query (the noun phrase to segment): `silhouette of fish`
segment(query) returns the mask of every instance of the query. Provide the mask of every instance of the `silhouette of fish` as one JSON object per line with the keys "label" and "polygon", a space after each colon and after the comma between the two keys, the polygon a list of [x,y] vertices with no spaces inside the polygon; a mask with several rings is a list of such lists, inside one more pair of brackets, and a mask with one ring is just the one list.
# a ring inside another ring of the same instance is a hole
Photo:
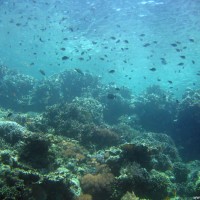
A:
{"label": "silhouette of fish", "polygon": [[44,77],[46,75],[45,71],[41,69],[39,71]]}
{"label": "silhouette of fish", "polygon": [[109,70],[109,73],[114,73],[116,71],[112,69],[113,70]]}
{"label": "silhouette of fish", "polygon": [[149,70],[154,71],[156,71],[156,68],[152,67],[154,68],[150,68]]}
{"label": "silhouette of fish", "polygon": [[78,73],[82,75],[84,75],[83,71],[78,68],[73,69]]}

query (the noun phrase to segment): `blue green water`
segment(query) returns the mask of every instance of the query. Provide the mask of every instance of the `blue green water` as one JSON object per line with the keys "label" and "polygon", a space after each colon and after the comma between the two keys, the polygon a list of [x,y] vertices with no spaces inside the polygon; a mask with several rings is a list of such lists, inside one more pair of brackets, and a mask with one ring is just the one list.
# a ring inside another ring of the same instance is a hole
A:
{"label": "blue green water", "polygon": [[[39,79],[44,78],[39,72],[40,69],[44,70],[47,76],[60,72],[66,69],[72,69],[77,68],[102,77],[103,81],[121,86],[126,86],[137,93],[143,90],[149,85],[158,84],[163,88],[172,92],[177,95],[181,95],[187,87],[194,88],[199,88],[199,72],[200,60],[199,56],[200,48],[200,1],[196,0],[176,0],[178,1],[166,0],[145,1],[139,0],[98,0],[94,1],[76,0],[53,0],[49,1],[37,0],[30,1],[24,0],[20,1],[10,0],[12,1],[0,0],[0,64],[7,66],[12,69],[17,69],[19,72],[33,76]],[[111,74],[107,71],[114,69],[115,73]],[[63,55],[70,58],[62,60]],[[156,68],[156,71],[151,71],[152,68]],[[171,85],[168,81],[172,81]]]}

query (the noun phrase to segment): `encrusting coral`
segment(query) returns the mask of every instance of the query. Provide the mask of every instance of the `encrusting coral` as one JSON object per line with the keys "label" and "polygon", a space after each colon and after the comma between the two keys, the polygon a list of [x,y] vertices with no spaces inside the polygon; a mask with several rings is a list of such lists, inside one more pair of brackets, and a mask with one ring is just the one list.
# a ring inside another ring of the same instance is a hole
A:
{"label": "encrusting coral", "polygon": [[108,198],[111,193],[111,187],[114,181],[114,175],[111,173],[106,173],[104,174],[98,174],[92,175],[94,174],[88,174],[84,175],[81,179],[81,185],[84,192],[90,194],[95,198],[93,199],[104,199]]}
{"label": "encrusting coral", "polygon": [[[5,107],[0,110],[0,199],[21,200],[29,199],[52,200],[56,199],[63,200],[120,200],[149,199],[158,200],[162,199],[194,197],[200,195],[200,165],[199,161],[184,163],[181,158],[178,150],[170,135],[182,144],[195,146],[193,149],[184,149],[185,153],[189,153],[198,158],[198,151],[199,109],[199,91],[188,91],[182,102],[176,101],[167,93],[156,86],[150,87],[142,96],[134,97],[128,88],[115,90],[113,84],[105,85],[101,84],[98,78],[86,73],[80,74],[70,71],[65,71],[40,81],[33,80],[29,77],[17,75],[11,78],[12,74],[8,69],[0,67],[0,87],[3,92],[0,96],[0,105]],[[17,91],[15,99],[10,98],[15,88]],[[110,91],[114,95],[112,100],[107,97]],[[167,119],[158,124],[157,119],[161,115],[161,119]],[[14,110],[6,110],[7,106]],[[40,113],[26,112],[28,111],[36,111]],[[7,95],[9,99],[6,103]],[[21,90],[17,89],[19,85]],[[153,130],[158,132],[149,132]]]}

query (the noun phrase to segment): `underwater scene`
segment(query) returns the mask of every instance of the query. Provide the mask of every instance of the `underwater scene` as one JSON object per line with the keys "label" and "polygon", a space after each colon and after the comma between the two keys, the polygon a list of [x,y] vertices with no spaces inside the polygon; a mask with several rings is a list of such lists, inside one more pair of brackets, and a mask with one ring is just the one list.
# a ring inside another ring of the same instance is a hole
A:
{"label": "underwater scene", "polygon": [[194,0],[48,0],[0,0],[0,189],[0,200],[171,200],[185,200],[200,199],[200,0]]}

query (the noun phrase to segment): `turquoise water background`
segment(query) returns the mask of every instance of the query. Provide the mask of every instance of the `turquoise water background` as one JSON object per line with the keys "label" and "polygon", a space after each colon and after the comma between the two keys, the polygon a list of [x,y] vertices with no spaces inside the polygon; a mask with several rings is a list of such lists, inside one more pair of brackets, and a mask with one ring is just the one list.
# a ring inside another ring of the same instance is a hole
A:
{"label": "turquoise water background", "polygon": [[[47,77],[60,72],[66,69],[71,70],[78,68],[85,72],[100,76],[104,82],[113,84],[120,87],[123,86],[130,88],[136,93],[140,92],[150,85],[156,84],[178,96],[182,95],[186,88],[199,88],[200,84],[200,77],[198,74],[200,70],[200,0],[179,0],[175,1],[169,0],[142,1],[136,0],[98,0],[94,1],[76,0],[27,1],[29,0],[17,1],[13,0],[7,1],[2,0],[0,4],[0,64],[40,79],[45,77],[38,71],[43,69]],[[70,58],[66,60],[62,60],[63,55]],[[112,74],[108,72],[114,69],[116,71]],[[150,68],[156,68],[156,71],[151,71]],[[177,44],[176,48],[171,44]],[[185,55],[185,59],[179,57]],[[166,62],[162,63],[163,57]]]}

